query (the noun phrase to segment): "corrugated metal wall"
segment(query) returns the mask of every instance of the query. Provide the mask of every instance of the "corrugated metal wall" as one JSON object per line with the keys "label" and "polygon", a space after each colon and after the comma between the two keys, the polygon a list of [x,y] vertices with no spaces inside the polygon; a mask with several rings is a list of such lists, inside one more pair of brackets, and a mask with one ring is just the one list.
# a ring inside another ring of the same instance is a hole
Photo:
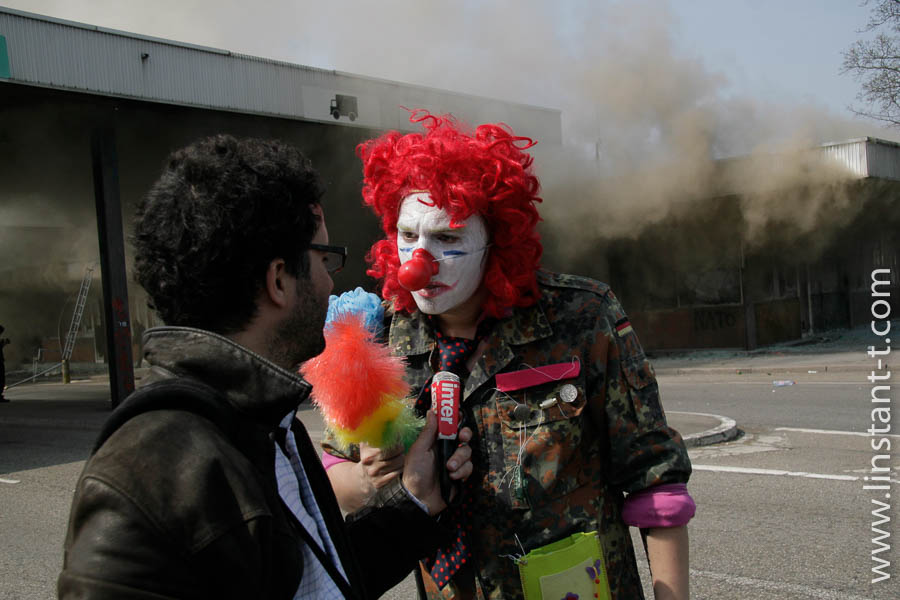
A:
{"label": "corrugated metal wall", "polygon": [[[379,129],[409,128],[408,113],[400,107],[425,108],[437,113],[448,112],[474,124],[502,119],[520,133],[550,144],[561,144],[561,116],[559,111],[318,69],[52,19],[0,7],[0,34],[7,38],[12,82],[176,104]],[[347,116],[331,117],[330,103],[339,93],[358,97],[359,109],[352,122]]]}
{"label": "corrugated metal wall", "polygon": [[867,152],[867,146],[865,138],[841,143],[822,146],[819,149],[829,163],[836,163],[846,168],[853,176],[860,177],[868,177]]}
{"label": "corrugated metal wall", "polygon": [[867,176],[893,180],[900,180],[900,146],[891,142],[869,138],[866,144],[866,152],[868,171]]}
{"label": "corrugated metal wall", "polygon": [[845,142],[820,146],[818,150],[830,161],[836,162],[849,170],[852,175],[861,178],[870,177],[893,180],[900,180],[900,145],[894,142],[872,138],[862,138]]}

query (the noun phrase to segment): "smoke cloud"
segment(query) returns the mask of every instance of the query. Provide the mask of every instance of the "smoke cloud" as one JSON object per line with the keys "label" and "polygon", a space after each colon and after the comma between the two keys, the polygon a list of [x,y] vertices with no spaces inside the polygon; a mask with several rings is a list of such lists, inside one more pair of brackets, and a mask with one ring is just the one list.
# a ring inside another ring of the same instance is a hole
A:
{"label": "smoke cloud", "polygon": [[[665,1],[548,3],[535,0],[483,3],[472,0],[447,6],[396,0],[354,5],[352,14],[339,4],[303,8],[303,30],[327,34],[291,36],[297,44],[283,50],[297,59],[364,74],[561,109],[564,147],[535,146],[536,170],[543,183],[545,231],[549,239],[566,239],[565,244],[547,245],[548,261],[566,269],[567,262],[583,263],[606,240],[638,237],[650,227],[672,218],[687,220],[706,211],[709,198],[739,194],[743,237],[750,248],[771,238],[774,224],[789,224],[776,230],[795,237],[821,230],[818,246],[826,246],[825,233],[846,222],[863,203],[850,201],[845,172],[821,162],[806,151],[817,144],[868,135],[891,137],[875,126],[831,113],[820,104],[794,105],[734,96],[727,73],[711,72],[701,56],[685,55],[674,42],[679,25]],[[725,158],[749,155],[755,158],[722,162]]]}

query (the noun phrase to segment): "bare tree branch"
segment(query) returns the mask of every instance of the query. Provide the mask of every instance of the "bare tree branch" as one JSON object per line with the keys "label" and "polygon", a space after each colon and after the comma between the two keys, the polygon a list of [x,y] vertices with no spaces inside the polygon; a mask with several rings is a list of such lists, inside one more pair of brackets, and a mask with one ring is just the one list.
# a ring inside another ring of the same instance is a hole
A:
{"label": "bare tree branch", "polygon": [[860,84],[860,91],[856,98],[865,105],[861,108],[857,107],[849,107],[851,111],[857,115],[881,121],[900,128],[900,0],[865,0],[863,4],[872,6],[872,12],[864,32],[878,32],[872,40],[859,40],[844,52],[841,73],[852,75]]}
{"label": "bare tree branch", "polygon": [[[872,14],[866,28],[866,31],[873,31],[885,25],[889,25],[893,30],[898,31],[898,23],[900,23],[900,0],[881,0],[873,9]],[[869,0],[864,0],[863,5],[871,4]]]}

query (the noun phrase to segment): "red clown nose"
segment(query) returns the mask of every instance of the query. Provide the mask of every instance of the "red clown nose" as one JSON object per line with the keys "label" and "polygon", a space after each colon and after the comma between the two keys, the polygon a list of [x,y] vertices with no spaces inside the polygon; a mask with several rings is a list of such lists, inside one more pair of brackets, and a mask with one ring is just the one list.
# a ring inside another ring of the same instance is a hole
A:
{"label": "red clown nose", "polygon": [[429,252],[421,248],[414,251],[411,259],[402,264],[398,271],[398,280],[402,287],[409,291],[416,291],[425,287],[433,275],[437,274],[439,267],[438,263]]}

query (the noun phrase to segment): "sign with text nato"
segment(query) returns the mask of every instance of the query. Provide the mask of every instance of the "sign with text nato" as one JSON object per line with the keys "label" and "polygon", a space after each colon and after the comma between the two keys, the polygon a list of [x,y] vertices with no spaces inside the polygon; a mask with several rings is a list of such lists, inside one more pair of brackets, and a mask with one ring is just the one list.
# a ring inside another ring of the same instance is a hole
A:
{"label": "sign with text nato", "polygon": [[8,79],[10,76],[9,60],[8,56],[6,40],[4,36],[0,35],[0,78]]}

